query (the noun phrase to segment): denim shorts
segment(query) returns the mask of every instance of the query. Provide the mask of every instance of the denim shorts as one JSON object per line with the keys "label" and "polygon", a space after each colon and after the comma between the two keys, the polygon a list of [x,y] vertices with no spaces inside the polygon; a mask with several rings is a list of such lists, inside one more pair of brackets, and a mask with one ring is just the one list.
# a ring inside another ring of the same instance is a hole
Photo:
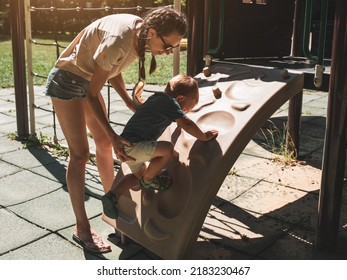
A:
{"label": "denim shorts", "polygon": [[143,142],[134,143],[133,147],[129,147],[125,146],[125,151],[128,156],[132,157],[137,160],[135,161],[126,161],[132,173],[135,173],[141,169],[145,162],[150,161],[155,151],[157,146],[157,142],[155,141],[141,141]]}
{"label": "denim shorts", "polygon": [[77,75],[67,71],[57,68],[53,68],[50,72],[47,79],[45,95],[48,96],[57,98],[65,100],[86,98],[87,90],[89,85],[89,81]]}

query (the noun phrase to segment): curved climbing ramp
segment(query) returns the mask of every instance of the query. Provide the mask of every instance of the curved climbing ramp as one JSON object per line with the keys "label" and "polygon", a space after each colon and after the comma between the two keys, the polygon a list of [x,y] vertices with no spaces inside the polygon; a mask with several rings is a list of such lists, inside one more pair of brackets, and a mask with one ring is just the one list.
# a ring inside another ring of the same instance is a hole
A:
{"label": "curved climbing ramp", "polygon": [[[116,221],[103,215],[103,219],[122,233],[145,247],[164,259],[188,259],[212,202],[229,171],[245,147],[255,134],[279,107],[294,96],[302,92],[304,79],[303,74],[290,73],[282,69],[272,69],[234,64],[217,63],[210,68],[205,70],[195,77],[199,84],[200,98],[198,105],[187,115],[192,119],[204,130],[215,129],[220,130],[217,139],[207,142],[199,141],[182,130],[174,123],[166,130],[160,139],[172,142],[179,153],[179,159],[170,163],[165,170],[174,179],[170,188],[164,192],[156,192],[144,190],[130,191],[119,199],[120,216]],[[122,169],[117,175],[117,179],[129,172],[126,165],[122,164]]]}

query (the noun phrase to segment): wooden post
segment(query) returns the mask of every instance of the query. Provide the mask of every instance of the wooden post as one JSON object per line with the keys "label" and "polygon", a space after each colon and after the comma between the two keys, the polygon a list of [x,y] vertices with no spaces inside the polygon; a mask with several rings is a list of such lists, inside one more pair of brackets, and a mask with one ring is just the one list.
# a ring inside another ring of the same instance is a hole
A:
{"label": "wooden post", "polygon": [[188,16],[189,24],[188,22],[189,30],[188,34],[187,65],[187,74],[193,76],[197,74],[202,71],[203,65],[203,60],[204,52],[203,54],[204,42],[204,2],[200,0],[188,0],[187,3],[188,12]]}
{"label": "wooden post", "polygon": [[10,3],[11,31],[12,44],[13,62],[14,81],[15,91],[16,113],[18,138],[22,139],[26,138],[29,134],[28,117],[27,94],[26,85],[26,78],[24,38],[25,31],[24,30],[24,2],[21,0],[11,0]]}
{"label": "wooden post", "polygon": [[[173,76],[180,74],[180,47],[176,48],[175,47],[173,54]],[[174,0],[174,8],[175,10],[180,12],[181,10],[181,1],[177,0]]]}
{"label": "wooden post", "polygon": [[288,119],[287,128],[286,147],[287,151],[291,153],[294,153],[295,157],[299,157],[300,141],[300,135],[301,117],[302,109],[303,93],[302,91],[289,100],[289,104]]}
{"label": "wooden post", "polygon": [[333,36],[332,61],[328,105],[326,127],[325,144],[323,157],[321,186],[319,199],[318,220],[316,239],[316,247],[325,251],[333,251],[336,249],[341,208],[341,200],[343,188],[346,154],[347,96],[347,0],[336,0],[336,6],[334,32]]}

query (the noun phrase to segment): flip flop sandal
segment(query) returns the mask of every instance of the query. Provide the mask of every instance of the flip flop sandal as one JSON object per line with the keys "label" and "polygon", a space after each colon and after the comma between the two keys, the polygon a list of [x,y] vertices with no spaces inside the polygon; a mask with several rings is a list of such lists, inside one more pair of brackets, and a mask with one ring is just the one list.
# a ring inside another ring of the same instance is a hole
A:
{"label": "flip flop sandal", "polygon": [[136,83],[134,88],[132,92],[132,98],[136,105],[137,106],[141,105],[144,101],[142,97],[141,97],[144,87],[144,82],[140,80],[140,81]]}
{"label": "flip flop sandal", "polygon": [[[73,240],[77,243],[86,251],[90,253],[99,254],[107,253],[112,251],[110,245],[106,245],[103,241],[102,238],[96,235],[93,236],[93,241],[91,242],[92,241],[85,242],[80,239],[77,234],[73,234]],[[102,246],[97,246],[97,244],[100,245]]]}
{"label": "flip flop sandal", "polygon": [[141,187],[148,190],[153,190],[164,191],[168,189],[171,183],[171,179],[169,176],[163,175],[158,175],[156,176],[155,176],[152,182],[147,184],[141,178],[140,185]]}
{"label": "flip flop sandal", "polygon": [[117,197],[113,194],[113,193],[109,192],[104,195],[103,195],[101,199],[103,207],[103,210],[104,214],[110,218],[115,219],[117,219],[119,215],[119,212],[116,206],[118,201]]}

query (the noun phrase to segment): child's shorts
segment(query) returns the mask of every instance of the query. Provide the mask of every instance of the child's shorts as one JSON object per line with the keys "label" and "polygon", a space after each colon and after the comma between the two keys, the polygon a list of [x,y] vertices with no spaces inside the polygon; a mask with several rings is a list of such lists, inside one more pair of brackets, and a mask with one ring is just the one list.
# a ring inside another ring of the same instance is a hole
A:
{"label": "child's shorts", "polygon": [[133,174],[140,170],[143,166],[145,162],[150,161],[155,151],[157,146],[157,142],[155,141],[142,141],[144,142],[133,143],[135,144],[131,147],[126,147],[125,145],[125,151],[127,155],[132,157],[137,160],[135,161],[126,161],[126,162]]}
{"label": "child's shorts", "polygon": [[86,98],[87,90],[89,85],[89,81],[77,75],[67,71],[57,68],[53,68],[50,72],[47,79],[45,95],[48,96],[57,98],[65,100]]}

